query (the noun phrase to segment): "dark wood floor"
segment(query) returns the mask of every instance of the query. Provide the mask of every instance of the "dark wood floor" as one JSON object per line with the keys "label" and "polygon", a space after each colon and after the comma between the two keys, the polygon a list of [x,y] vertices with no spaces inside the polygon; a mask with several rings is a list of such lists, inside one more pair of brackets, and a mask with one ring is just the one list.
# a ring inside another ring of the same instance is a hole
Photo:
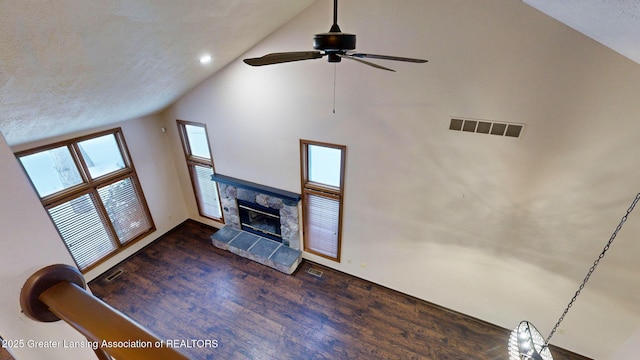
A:
{"label": "dark wood floor", "polygon": [[0,348],[0,360],[14,360],[14,359],[9,352],[5,349],[1,347]]}
{"label": "dark wood floor", "polygon": [[[303,262],[294,275],[288,275],[213,247],[208,239],[215,229],[188,220],[113,270],[121,269],[123,273],[111,281],[105,279],[112,271],[90,283],[90,287],[94,294],[151,330],[164,339],[193,340],[217,340],[218,348],[184,347],[181,351],[193,359],[258,359],[262,360],[305,359],[487,359],[504,360],[508,359],[506,346],[509,331],[368,282],[309,262]],[[581,360],[586,358],[558,349],[553,349],[554,360]],[[308,274],[310,268],[323,271],[321,278]]]}

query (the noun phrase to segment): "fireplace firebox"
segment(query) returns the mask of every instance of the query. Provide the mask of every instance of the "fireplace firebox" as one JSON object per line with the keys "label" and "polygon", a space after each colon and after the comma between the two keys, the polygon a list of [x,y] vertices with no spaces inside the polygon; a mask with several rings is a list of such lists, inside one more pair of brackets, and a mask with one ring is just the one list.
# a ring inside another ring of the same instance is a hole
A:
{"label": "fireplace firebox", "polygon": [[241,229],[263,237],[271,239],[282,243],[280,216],[279,210],[265,207],[258,204],[237,199],[238,211],[240,221]]}

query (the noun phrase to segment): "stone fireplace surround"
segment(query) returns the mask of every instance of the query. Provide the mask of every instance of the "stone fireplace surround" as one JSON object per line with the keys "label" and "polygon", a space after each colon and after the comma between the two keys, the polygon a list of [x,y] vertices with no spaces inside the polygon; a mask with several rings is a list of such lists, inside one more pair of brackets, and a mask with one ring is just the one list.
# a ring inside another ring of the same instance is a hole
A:
{"label": "stone fireplace surround", "polygon": [[[298,194],[242,180],[219,174],[213,174],[212,180],[218,182],[225,226],[212,235],[211,239],[214,246],[237,254],[289,274],[293,273],[301,261],[300,220],[299,207],[300,195]],[[241,230],[237,199],[257,204],[272,209],[278,209],[280,217],[282,243]]]}

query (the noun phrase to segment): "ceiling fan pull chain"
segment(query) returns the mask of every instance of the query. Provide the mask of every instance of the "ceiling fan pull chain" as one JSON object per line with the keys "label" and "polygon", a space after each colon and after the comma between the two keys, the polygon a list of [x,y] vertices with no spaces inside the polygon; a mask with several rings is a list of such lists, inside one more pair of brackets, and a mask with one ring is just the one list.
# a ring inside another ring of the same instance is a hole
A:
{"label": "ceiling fan pull chain", "polygon": [[338,64],[333,64],[333,112],[335,115],[336,111],[336,65]]}

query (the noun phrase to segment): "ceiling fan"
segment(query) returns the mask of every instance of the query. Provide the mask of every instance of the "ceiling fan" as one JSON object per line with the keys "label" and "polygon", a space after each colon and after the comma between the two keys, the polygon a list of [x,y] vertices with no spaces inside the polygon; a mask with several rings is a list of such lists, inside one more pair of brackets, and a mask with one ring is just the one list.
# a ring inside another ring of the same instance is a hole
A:
{"label": "ceiling fan", "polygon": [[314,34],[314,51],[285,52],[275,53],[271,53],[258,58],[252,58],[244,59],[245,63],[252,66],[259,66],[305,60],[318,59],[327,56],[329,62],[336,63],[341,61],[341,59],[349,59],[380,69],[391,71],[396,71],[394,70],[362,59],[364,58],[399,61],[418,63],[424,63],[429,60],[394,56],[371,54],[355,52],[356,34],[343,33],[337,23],[337,14],[338,0],[334,0],[333,24],[327,33]]}

